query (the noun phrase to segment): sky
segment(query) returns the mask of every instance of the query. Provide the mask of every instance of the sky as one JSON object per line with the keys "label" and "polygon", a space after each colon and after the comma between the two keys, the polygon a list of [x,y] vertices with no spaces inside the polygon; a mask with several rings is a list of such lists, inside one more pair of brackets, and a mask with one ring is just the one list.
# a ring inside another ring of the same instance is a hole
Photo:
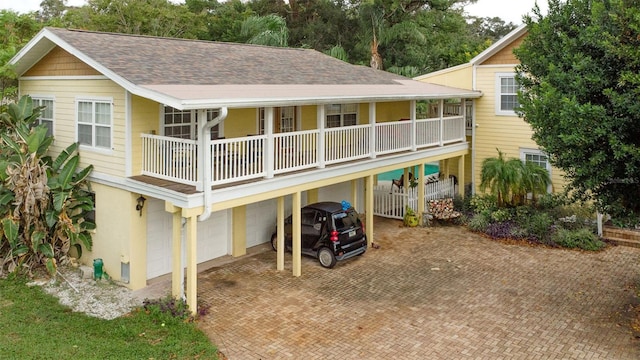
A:
{"label": "sky", "polygon": [[[502,0],[478,0],[476,4],[470,5],[465,8],[466,12],[470,15],[481,17],[499,17],[508,22],[512,22],[515,24],[522,24],[522,15],[530,12],[534,5],[536,0],[512,0],[508,1]],[[21,13],[39,10],[39,5],[42,0],[0,0],[0,9],[11,9]],[[74,6],[82,5],[85,1],[83,0],[67,0],[67,5]],[[547,0],[537,0],[543,13],[546,13],[547,5]]]}

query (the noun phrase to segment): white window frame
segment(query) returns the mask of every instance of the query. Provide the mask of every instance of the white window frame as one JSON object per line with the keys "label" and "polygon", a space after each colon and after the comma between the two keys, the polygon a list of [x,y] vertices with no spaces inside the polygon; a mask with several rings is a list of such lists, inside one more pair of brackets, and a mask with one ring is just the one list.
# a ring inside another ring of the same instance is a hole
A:
{"label": "white window frame", "polygon": [[[166,109],[169,108],[173,109],[177,113],[190,113],[190,121],[187,123],[181,123],[177,126],[189,126],[189,139],[197,140],[198,136],[198,130],[197,126],[198,118],[198,110],[179,110],[167,105],[160,105],[160,127],[162,136],[170,136],[166,134],[166,128],[172,127],[176,124],[165,124],[165,117]],[[224,139],[224,120],[217,125],[211,128],[211,136],[217,136],[217,139]],[[219,115],[219,109],[206,109],[207,122]],[[183,137],[175,137],[178,138],[187,139]]]}
{"label": "white window frame", "polygon": [[[358,125],[359,121],[359,103],[348,103],[346,104],[331,104],[325,105],[325,124],[326,128],[353,126]],[[329,116],[339,116],[339,120],[340,124],[337,126],[330,126],[329,121]],[[345,115],[351,115],[355,113],[355,123],[345,125]],[[348,109],[344,109],[348,106],[355,106],[355,111],[351,111]],[[335,108],[339,106],[339,109]]]}
{"label": "white window frame", "polygon": [[[281,133],[288,132],[293,132],[297,131],[300,127],[300,106],[284,106],[282,107],[275,107],[274,110],[277,116],[274,120],[279,122],[278,127]],[[264,135],[265,127],[266,108],[262,107],[256,109],[256,133],[260,135]],[[286,131],[282,131],[284,127],[283,125],[285,120],[289,120],[291,123],[289,129]],[[286,113],[290,111],[291,117],[285,117]]]}
{"label": "white window frame", "polygon": [[[527,148],[520,148],[520,160],[525,163],[527,162],[527,155],[536,156],[544,156],[546,159],[545,164],[545,168],[548,172],[551,178],[552,172],[552,168],[549,160],[549,156],[543,151],[539,149]],[[550,193],[552,192],[552,185],[550,184],[547,189],[547,192]],[[534,162],[539,165],[539,160]]]}
{"label": "white window frame", "polygon": [[[80,143],[81,148],[100,152],[102,151],[110,153],[114,150],[114,107],[113,98],[105,97],[77,97],[75,100],[75,117],[76,121],[75,128],[75,141],[78,142],[80,137],[79,130],[80,125],[91,125],[91,145]],[[97,103],[109,105],[109,110],[110,122],[108,125],[104,124],[96,124],[95,115],[96,115],[95,106]],[[92,103],[92,116],[91,123],[80,123],[79,114],[80,103]],[[109,147],[99,146],[96,145],[96,127],[107,128],[109,129]]]}
{"label": "white window frame", "polygon": [[[39,95],[31,95],[32,101],[33,99],[33,104],[34,108],[41,106],[43,101],[51,101],[51,109],[44,109],[41,113],[37,120],[37,124],[41,125],[45,124],[49,130],[47,135],[52,136],[55,134],[55,96]],[[43,116],[47,110],[51,110],[51,118],[46,118]],[[43,122],[50,122],[51,126],[48,126]]]}
{"label": "white window frame", "polygon": [[513,93],[508,92],[502,93],[502,79],[513,79],[515,83],[516,73],[496,73],[495,78],[495,109],[496,115],[517,116],[514,110],[506,110],[502,109],[502,96],[516,96],[516,103],[517,101],[517,91]]}

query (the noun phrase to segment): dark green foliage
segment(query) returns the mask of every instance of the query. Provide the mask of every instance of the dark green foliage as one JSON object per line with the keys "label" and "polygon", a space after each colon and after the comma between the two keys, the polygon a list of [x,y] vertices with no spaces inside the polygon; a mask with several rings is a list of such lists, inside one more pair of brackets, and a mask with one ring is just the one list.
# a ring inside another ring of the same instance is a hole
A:
{"label": "dark green foliage", "polygon": [[613,215],[640,214],[640,112],[640,7],[636,2],[625,0],[578,0],[568,1],[550,0],[548,15],[544,16],[535,10],[535,18],[526,18],[529,34],[515,53],[521,63],[517,69],[522,91],[519,95],[520,113],[531,126],[534,132],[533,138],[550,156],[551,163],[564,171],[574,198],[594,201],[599,211]]}
{"label": "dark green foliage", "polygon": [[90,250],[92,243],[90,230],[95,229],[95,224],[85,220],[85,215],[93,209],[93,201],[88,195],[89,188],[87,178],[94,167],[79,168],[78,144],[72,144],[64,150],[54,159],[46,154],[53,140],[47,133],[46,126],[33,126],[40,112],[40,108],[34,109],[31,98],[24,96],[16,103],[9,104],[7,112],[0,114],[0,136],[2,146],[0,152],[0,234],[0,276],[6,272],[23,271],[30,273],[36,267],[45,266],[49,273],[54,273],[59,262],[65,263],[68,259],[67,254],[72,247],[78,249],[82,246]]}
{"label": "dark green foliage", "polygon": [[575,230],[559,229],[552,235],[552,241],[559,246],[569,248],[578,248],[583,250],[594,251],[600,250],[606,246],[606,244],[598,238],[598,236],[588,229],[584,228],[582,228]]}
{"label": "dark green foliage", "polygon": [[142,309],[134,310],[131,314],[112,320],[104,320],[73,312],[52,296],[47,294],[38,286],[28,287],[22,278],[11,280],[0,280],[0,347],[3,359],[217,359],[217,350],[204,333],[198,330],[195,323],[176,320],[168,322],[162,322],[167,318],[155,313],[148,313]]}

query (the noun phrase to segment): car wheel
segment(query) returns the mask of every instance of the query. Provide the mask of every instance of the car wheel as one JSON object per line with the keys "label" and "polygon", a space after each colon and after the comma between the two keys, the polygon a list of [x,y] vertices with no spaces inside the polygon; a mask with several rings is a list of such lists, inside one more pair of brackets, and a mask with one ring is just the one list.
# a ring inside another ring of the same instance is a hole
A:
{"label": "car wheel", "polygon": [[337,261],[334,254],[333,253],[330,249],[326,247],[323,247],[319,249],[318,254],[318,259],[321,265],[326,268],[333,268],[336,264]]}
{"label": "car wheel", "polygon": [[274,233],[271,238],[271,245],[273,250],[276,251],[277,251],[277,233]]}

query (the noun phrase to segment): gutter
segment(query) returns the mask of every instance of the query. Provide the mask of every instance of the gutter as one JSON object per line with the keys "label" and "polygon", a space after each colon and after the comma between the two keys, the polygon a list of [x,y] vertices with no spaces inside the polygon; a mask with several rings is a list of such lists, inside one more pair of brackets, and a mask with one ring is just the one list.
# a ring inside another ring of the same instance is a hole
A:
{"label": "gutter", "polygon": [[[210,216],[212,211],[211,206],[211,190],[212,182],[210,177],[211,171],[211,159],[206,157],[207,151],[207,145],[210,141],[210,129],[224,120],[228,114],[228,107],[221,107],[218,116],[211,120],[205,123],[200,132],[199,141],[200,154],[203,161],[201,168],[203,187],[203,192],[204,212],[198,216],[198,221],[206,221]],[[206,119],[206,114],[204,118]]]}

